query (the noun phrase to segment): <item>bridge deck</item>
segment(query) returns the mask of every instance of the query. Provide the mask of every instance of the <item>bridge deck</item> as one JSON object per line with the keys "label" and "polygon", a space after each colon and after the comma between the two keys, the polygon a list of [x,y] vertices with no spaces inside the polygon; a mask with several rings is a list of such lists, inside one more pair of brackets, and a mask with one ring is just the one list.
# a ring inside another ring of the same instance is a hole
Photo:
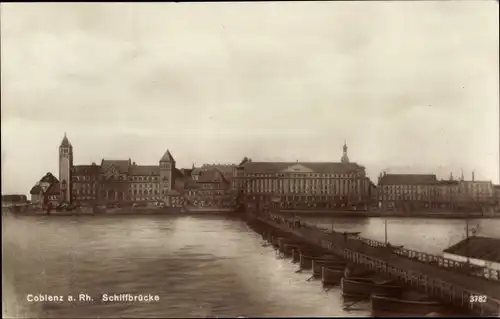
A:
{"label": "bridge deck", "polygon": [[[497,281],[491,281],[483,278],[455,272],[451,271],[439,266],[421,262],[397,255],[383,248],[372,247],[358,239],[348,238],[344,238],[343,234],[336,233],[332,234],[327,234],[316,228],[293,228],[293,232],[300,232],[304,238],[307,238],[316,243],[323,239],[331,241],[342,248],[346,248],[384,261],[399,268],[420,273],[429,277],[439,279],[473,291],[480,295],[485,295],[500,302],[500,283]],[[287,225],[283,224],[281,225],[287,227]]]}

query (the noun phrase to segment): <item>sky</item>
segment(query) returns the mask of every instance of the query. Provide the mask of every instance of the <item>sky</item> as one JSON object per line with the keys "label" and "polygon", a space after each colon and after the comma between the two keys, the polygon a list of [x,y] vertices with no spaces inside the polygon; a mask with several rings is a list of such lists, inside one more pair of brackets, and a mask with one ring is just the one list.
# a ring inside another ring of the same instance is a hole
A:
{"label": "sky", "polygon": [[476,178],[499,183],[499,66],[498,1],[318,2],[132,3],[3,3],[1,7],[1,91],[2,193],[29,193],[30,188],[48,171],[58,176],[58,147],[65,133],[73,145],[75,164],[99,163],[103,159],[131,159],[139,164],[155,165],[168,147],[180,168],[207,163],[238,163],[245,155],[257,161],[340,161],[343,140],[347,140],[350,160],[365,166],[372,180],[383,170],[396,173],[437,173],[438,177],[459,176],[462,169],[467,179],[474,170]]}

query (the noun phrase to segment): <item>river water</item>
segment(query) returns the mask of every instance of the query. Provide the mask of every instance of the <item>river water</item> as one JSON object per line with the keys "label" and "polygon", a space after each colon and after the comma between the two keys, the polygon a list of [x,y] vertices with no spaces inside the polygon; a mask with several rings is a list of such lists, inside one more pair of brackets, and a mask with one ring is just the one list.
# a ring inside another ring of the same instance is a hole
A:
{"label": "river water", "polygon": [[[238,219],[219,216],[187,217],[157,216],[78,216],[56,217],[39,216],[3,217],[2,229],[3,245],[2,297],[4,318],[43,318],[169,317],[258,316],[362,316],[370,314],[368,306],[362,303],[354,310],[344,311],[339,288],[324,292],[319,281],[307,281],[311,274],[294,272],[298,267],[287,260],[277,258],[271,247],[262,247],[261,238]],[[392,243],[408,244],[409,248],[437,251],[461,239],[464,227],[464,221],[448,220],[423,220],[395,219],[388,222],[389,238]],[[383,240],[383,221],[376,219],[337,219],[333,222],[327,219],[309,219],[312,223],[341,230],[362,231],[365,237]],[[158,296],[159,301],[103,302],[102,295],[125,294]],[[480,224],[480,234],[498,237],[499,220],[472,221],[470,225]],[[39,295],[62,296],[65,300],[71,295],[77,301],[47,302],[36,302],[31,299]],[[79,294],[85,294],[92,298],[87,301],[78,301]]]}

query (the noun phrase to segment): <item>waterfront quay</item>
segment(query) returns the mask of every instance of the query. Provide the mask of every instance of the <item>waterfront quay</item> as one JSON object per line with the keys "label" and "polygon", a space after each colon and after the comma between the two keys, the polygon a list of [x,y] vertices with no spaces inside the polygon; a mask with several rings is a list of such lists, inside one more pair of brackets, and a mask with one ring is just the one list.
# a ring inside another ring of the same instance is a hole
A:
{"label": "waterfront quay", "polygon": [[262,232],[274,234],[275,237],[287,238],[292,241],[310,245],[324,252],[335,255],[348,263],[389,277],[406,287],[425,294],[434,299],[448,305],[460,308],[468,312],[483,316],[500,314],[500,284],[498,271],[490,270],[486,272],[473,274],[462,269],[461,263],[424,253],[416,254],[393,247],[389,247],[382,243],[361,238],[354,238],[345,234],[333,232],[329,233],[312,226],[279,216],[262,214],[248,214],[249,223],[256,224]]}

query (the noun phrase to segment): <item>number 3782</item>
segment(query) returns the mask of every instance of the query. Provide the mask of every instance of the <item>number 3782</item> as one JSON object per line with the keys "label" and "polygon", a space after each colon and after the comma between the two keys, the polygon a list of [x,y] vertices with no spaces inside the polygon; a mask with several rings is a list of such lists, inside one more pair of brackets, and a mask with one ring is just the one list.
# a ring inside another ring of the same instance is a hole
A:
{"label": "number 3782", "polygon": [[485,303],[487,301],[487,297],[484,295],[471,295],[470,298],[470,303]]}

